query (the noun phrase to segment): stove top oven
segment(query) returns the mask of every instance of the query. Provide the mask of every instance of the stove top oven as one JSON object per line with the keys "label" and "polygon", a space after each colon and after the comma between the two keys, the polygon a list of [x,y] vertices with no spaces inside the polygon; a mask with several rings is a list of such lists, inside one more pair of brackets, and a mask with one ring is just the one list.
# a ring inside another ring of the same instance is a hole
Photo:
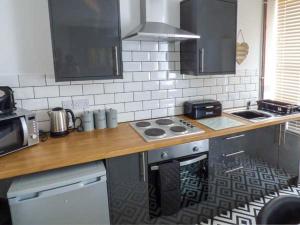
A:
{"label": "stove top oven", "polygon": [[181,208],[188,207],[206,200],[204,198],[205,184],[207,184],[208,174],[208,155],[209,143],[207,139],[202,141],[194,142],[148,152],[148,161],[149,201],[150,219],[161,216],[167,216],[177,213]]}

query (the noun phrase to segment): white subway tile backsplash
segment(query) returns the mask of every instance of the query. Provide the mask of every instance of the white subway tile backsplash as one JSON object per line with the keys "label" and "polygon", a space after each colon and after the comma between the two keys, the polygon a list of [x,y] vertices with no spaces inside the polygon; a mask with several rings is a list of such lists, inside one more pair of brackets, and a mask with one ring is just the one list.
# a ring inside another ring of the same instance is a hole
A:
{"label": "white subway tile backsplash", "polygon": [[157,71],[158,69],[158,62],[142,62],[142,71]]}
{"label": "white subway tile backsplash", "polygon": [[143,109],[145,110],[156,109],[160,107],[159,102],[158,100],[153,100],[149,101],[143,101]]}
{"label": "white subway tile backsplash", "polygon": [[140,49],[140,41],[123,41],[122,43],[122,47],[123,51],[139,51]]}
{"label": "white subway tile backsplash", "polygon": [[159,81],[152,81],[150,82],[143,82],[143,91],[150,91],[159,90],[160,85]]}
{"label": "white subway tile backsplash", "polygon": [[223,87],[221,86],[212,86],[210,92],[212,94],[218,94],[223,93]]}
{"label": "white subway tile backsplash", "polygon": [[166,99],[168,94],[167,90],[160,90],[156,91],[152,91],[152,99]]}
{"label": "white subway tile backsplash", "polygon": [[203,95],[201,96],[205,95],[209,95],[210,93],[210,87],[200,87],[202,88],[198,88],[198,95]]}
{"label": "white subway tile backsplash", "polygon": [[174,43],[168,42],[159,42],[159,51],[166,51],[164,52],[171,51],[175,51],[175,47]]}
{"label": "white subway tile backsplash", "polygon": [[151,61],[166,61],[167,59],[167,53],[165,52],[152,52],[151,51],[150,56]]}
{"label": "white subway tile backsplash", "polygon": [[124,62],[129,61],[132,61],[132,53],[128,51],[123,51],[122,56],[123,63]]}
{"label": "white subway tile backsplash", "polygon": [[120,123],[129,121],[133,121],[135,120],[134,117],[134,112],[129,112],[127,113],[118,113],[118,122]]}
{"label": "white subway tile backsplash", "polygon": [[37,86],[45,86],[46,84],[46,80],[45,75],[22,75],[20,76],[19,77],[19,81],[20,87]]}
{"label": "white subway tile backsplash", "polygon": [[151,98],[151,92],[149,91],[145,91],[141,92],[134,92],[134,101],[139,101],[150,100]]}
{"label": "white subway tile backsplash", "polygon": [[182,88],[189,88],[190,86],[190,81],[188,80],[175,80],[175,86],[177,89]]}
{"label": "white subway tile backsplash", "polygon": [[194,80],[190,80],[190,87],[203,87],[204,83],[204,79],[192,79]]}
{"label": "white subway tile backsplash", "polygon": [[4,76],[0,76],[0,86],[8,86],[12,88],[15,87],[19,87],[19,80],[17,75],[6,75]]}
{"label": "white subway tile backsplash", "polygon": [[148,52],[132,52],[132,61],[140,61],[138,62],[146,61],[150,61],[150,53]]}
{"label": "white subway tile backsplash", "polygon": [[160,108],[168,108],[175,107],[175,99],[162,99],[164,100],[160,100],[160,101],[159,105],[160,103]]}
{"label": "white subway tile backsplash", "polygon": [[161,90],[168,89],[174,89],[175,87],[175,81],[173,80],[168,80],[166,81],[160,81],[160,88]]}
{"label": "white subway tile backsplash", "polygon": [[42,110],[50,108],[48,106],[48,102],[47,98],[41,98],[39,99],[30,99],[22,100],[22,104],[25,109],[30,110]]}
{"label": "white subway tile backsplash", "polygon": [[151,80],[166,80],[167,78],[167,72],[165,71],[157,71],[155,72],[151,72]]}
{"label": "white subway tile backsplash", "polygon": [[133,80],[136,81],[149,81],[150,79],[150,72],[133,72]]}
{"label": "white subway tile backsplash", "polygon": [[88,85],[83,85],[83,93],[84,95],[99,94],[103,94],[104,92],[104,88],[103,84],[86,84]]}
{"label": "white subway tile backsplash", "polygon": [[58,97],[60,95],[58,86],[46,86],[44,87],[36,87],[34,88],[35,98],[39,98],[52,97]]}
{"label": "white subway tile backsplash", "polygon": [[117,103],[128,102],[132,102],[134,100],[133,95],[133,93],[131,92],[127,93],[119,93],[115,94],[115,102]]}
{"label": "white subway tile backsplash", "polygon": [[217,82],[216,78],[208,78],[204,79],[204,84],[202,84],[206,87],[216,86]]}
{"label": "white subway tile backsplash", "polygon": [[197,88],[186,88],[188,89],[183,89],[183,97],[187,97],[196,96],[198,93]]}
{"label": "white subway tile backsplash", "polygon": [[[162,117],[169,115],[175,115],[182,114],[182,105],[185,101],[192,100],[200,100],[206,98],[219,99],[222,103],[224,108],[228,108],[245,106],[245,103],[250,100],[255,102],[258,97],[259,81],[258,70],[238,70],[236,74],[195,76],[180,74],[180,43],[158,42],[123,41],[123,52],[122,52],[124,72],[123,73],[123,79],[65,82],[55,82],[54,74],[38,75],[12,75],[0,76],[0,85],[13,87],[18,107],[22,107],[34,110],[39,113],[39,120],[44,121],[42,126],[47,127],[49,122],[45,112],[50,108],[62,106],[62,101],[70,101],[78,99],[87,99],[89,102],[89,110],[109,108],[109,107],[116,108],[119,112],[119,121],[122,122],[143,119]],[[82,109],[75,112],[81,113]]]}
{"label": "white subway tile backsplash", "polygon": [[124,87],[123,83],[111,83],[107,84],[104,84],[104,89],[105,93],[119,93],[124,92]]}
{"label": "white subway tile backsplash", "polygon": [[132,102],[128,103],[125,103],[125,111],[128,112],[138,111],[143,110],[143,106],[142,102]]}
{"label": "white subway tile backsplash", "polygon": [[59,97],[55,98],[48,98],[49,108],[50,109],[58,107],[62,107],[62,102],[65,101],[72,101],[72,97]]}
{"label": "white subway tile backsplash", "polygon": [[173,90],[168,90],[168,98],[178,98],[182,97],[183,93],[182,89],[175,89]]}
{"label": "white subway tile backsplash", "polygon": [[169,116],[168,115],[168,109],[166,108],[162,109],[153,109],[152,112],[152,118],[156,118]]}
{"label": "white subway tile backsplash", "polygon": [[140,82],[132,82],[130,83],[124,83],[124,86],[125,92],[131,92],[138,91],[142,91],[143,86],[142,84],[144,83]]}
{"label": "white subway tile backsplash", "polygon": [[173,62],[159,62],[159,70],[167,71],[174,70],[175,70],[175,63]]}
{"label": "white subway tile backsplash", "polygon": [[106,104],[105,107],[107,109],[112,109],[110,108],[115,109],[119,112],[125,112],[125,107],[124,103],[119,103],[115,104]]}
{"label": "white subway tile backsplash", "polygon": [[148,41],[150,42],[146,41],[148,42],[141,42],[141,50],[144,51],[150,51],[148,52],[154,51],[158,51],[158,42],[152,42]]}
{"label": "white subway tile backsplash", "polygon": [[135,120],[141,120],[150,119],[151,117],[151,111],[149,110],[145,110],[147,111],[136,111],[135,114]]}
{"label": "white subway tile backsplash", "polygon": [[27,87],[23,88],[13,88],[14,94],[15,99],[25,99],[34,98],[34,92],[32,87]]}
{"label": "white subway tile backsplash", "polygon": [[113,103],[115,102],[115,98],[114,94],[104,94],[100,95],[95,95],[95,104],[98,105]]}
{"label": "white subway tile backsplash", "polygon": [[82,92],[82,85],[71,85],[67,86],[61,86],[59,87],[60,95],[61,96],[69,96],[80,95],[84,94]]}
{"label": "white subway tile backsplash", "polygon": [[123,62],[123,68],[124,72],[128,72],[141,71],[142,69],[142,67],[141,62]]}

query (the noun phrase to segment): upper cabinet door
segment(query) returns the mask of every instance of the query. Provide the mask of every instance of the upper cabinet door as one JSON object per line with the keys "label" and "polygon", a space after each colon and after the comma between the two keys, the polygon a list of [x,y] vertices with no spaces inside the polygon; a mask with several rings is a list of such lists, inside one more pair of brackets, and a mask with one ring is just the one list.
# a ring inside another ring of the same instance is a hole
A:
{"label": "upper cabinet door", "polygon": [[[237,18],[237,4],[236,0],[187,0],[182,2],[181,7],[181,28],[194,32],[195,32],[202,37],[198,40],[182,42],[181,45],[181,65],[182,73],[187,74],[199,75],[202,74],[222,74],[235,73],[236,63],[236,40]],[[197,15],[195,15],[195,10],[197,11]]]}
{"label": "upper cabinet door", "polygon": [[122,78],[121,49],[121,41],[119,15],[119,0],[113,0],[49,0],[49,7],[51,24],[52,40],[56,81],[92,80],[103,79],[113,79]]}

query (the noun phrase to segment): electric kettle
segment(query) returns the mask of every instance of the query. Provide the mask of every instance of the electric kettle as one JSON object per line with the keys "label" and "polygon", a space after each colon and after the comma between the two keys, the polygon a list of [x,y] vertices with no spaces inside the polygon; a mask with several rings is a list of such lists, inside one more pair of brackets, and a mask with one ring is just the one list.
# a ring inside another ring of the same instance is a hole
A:
{"label": "electric kettle", "polygon": [[71,118],[74,128],[75,126],[75,117],[73,111],[69,109],[64,109],[60,107],[56,107],[58,108],[53,108],[52,110],[48,112],[50,119],[51,126],[50,127],[50,135],[53,137],[59,137],[68,135],[71,127],[69,123],[69,122]]}

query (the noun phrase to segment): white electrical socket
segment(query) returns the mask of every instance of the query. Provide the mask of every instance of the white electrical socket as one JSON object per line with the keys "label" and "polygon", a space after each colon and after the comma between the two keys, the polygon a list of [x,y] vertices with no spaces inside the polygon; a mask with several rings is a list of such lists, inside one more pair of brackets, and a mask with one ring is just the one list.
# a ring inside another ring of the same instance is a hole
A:
{"label": "white electrical socket", "polygon": [[73,109],[73,101],[69,100],[70,101],[62,101],[62,105],[64,109]]}
{"label": "white electrical socket", "polygon": [[73,100],[73,108],[74,110],[78,110],[82,109],[81,110],[89,108],[89,100],[87,99],[80,99],[76,100]]}

